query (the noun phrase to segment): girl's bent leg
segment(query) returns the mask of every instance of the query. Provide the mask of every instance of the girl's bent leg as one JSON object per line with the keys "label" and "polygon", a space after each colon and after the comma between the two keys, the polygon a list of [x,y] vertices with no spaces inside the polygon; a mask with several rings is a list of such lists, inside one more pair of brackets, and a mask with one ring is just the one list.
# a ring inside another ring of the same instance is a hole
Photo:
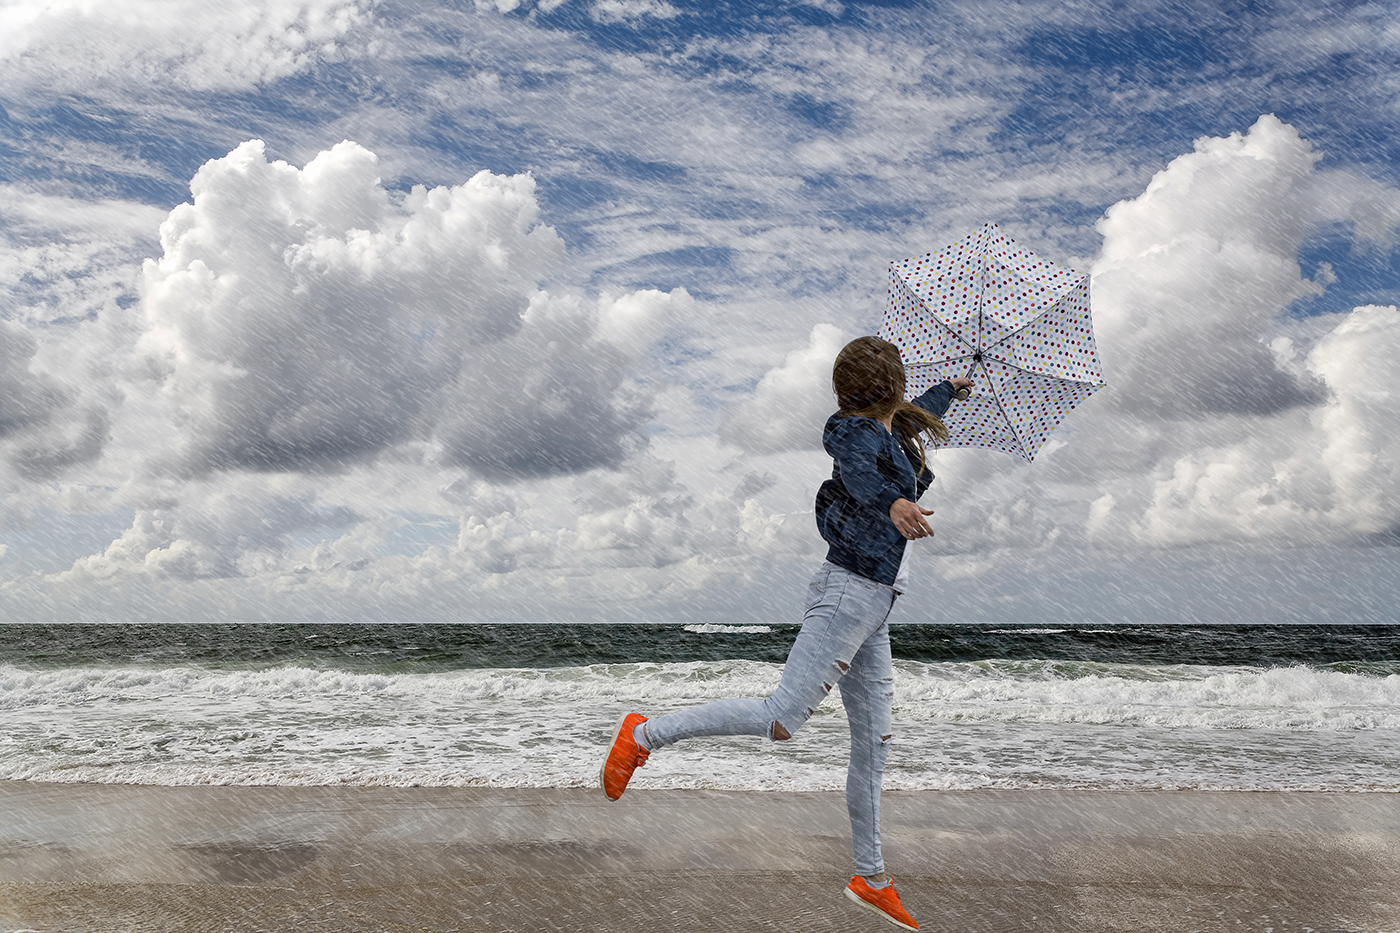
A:
{"label": "girl's bent leg", "polygon": [[701,706],[651,719],[641,725],[637,739],[644,747],[651,751],[687,738],[721,735],[768,735],[770,722],[764,699],[756,698],[718,700]]}
{"label": "girl's bent leg", "polygon": [[750,734],[782,739],[796,733],[837,683],[841,682],[861,646],[885,621],[893,601],[892,589],[825,563],[809,584],[803,627],[789,654],[778,689],[768,698],[723,700],[649,720],[639,731],[638,739],[649,751],[696,736]]}
{"label": "girl's bent leg", "polygon": [[848,811],[852,827],[853,853],[858,873],[868,877],[883,872],[879,816],[881,785],[892,732],[893,674],[888,625],[883,623],[855,655],[848,673],[841,683],[841,695],[849,723],[851,747],[846,788]]}

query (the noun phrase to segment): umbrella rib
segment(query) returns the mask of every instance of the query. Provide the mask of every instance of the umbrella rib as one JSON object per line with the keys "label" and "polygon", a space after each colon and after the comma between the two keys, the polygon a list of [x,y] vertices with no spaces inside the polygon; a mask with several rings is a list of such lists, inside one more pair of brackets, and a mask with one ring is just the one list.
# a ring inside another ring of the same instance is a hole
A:
{"label": "umbrella rib", "polygon": [[[979,292],[978,299],[978,345],[984,357],[987,351],[1003,342],[1031,325],[1039,316],[1033,318],[1021,327],[1005,336],[986,348],[981,347],[983,331],[983,302],[984,292]],[[1014,368],[1023,373],[1029,373],[1029,371],[1013,363],[1003,360],[997,360],[1003,364]],[[988,263],[986,252],[982,256],[984,289]],[[998,407],[1004,418],[1006,414],[999,397],[994,389],[993,396],[997,401]],[[1018,444],[1022,444],[1018,432],[1016,436]],[[985,360],[982,367],[986,373]],[[1016,433],[1015,428],[1011,427],[1012,432]],[[1006,419],[1009,426],[1010,421]]]}
{"label": "umbrella rib", "polygon": [[1056,376],[1022,367],[1014,363],[999,358],[995,359],[1001,365],[1014,369],[1023,374],[1053,381],[1059,383],[1094,386],[1096,388],[1103,388],[1106,384],[1101,382],[1097,383],[1088,380],[1068,378],[1060,376]]}
{"label": "umbrella rib", "polygon": [[[977,340],[978,352],[974,360],[981,363],[984,374],[987,374],[987,384],[992,387],[992,396],[997,406],[1003,421],[1011,431],[1018,447],[1024,457],[1025,445],[1019,432],[1011,421],[1000,398],[1000,392],[994,386],[986,367],[985,351],[982,347],[984,327],[983,312],[988,263],[988,254],[984,252],[982,259],[983,273],[983,288],[978,295],[978,312],[977,316],[978,330]],[[1022,372],[1026,370],[1012,364],[1003,364],[1010,365]]]}
{"label": "umbrella rib", "polygon": [[[1018,335],[1035,324],[1042,316],[1042,312],[1014,330],[1007,333],[1001,338],[986,348],[983,352],[985,353]],[[1008,361],[1004,360],[998,360],[1005,365],[1012,366],[1023,372],[1030,373],[1036,375],[1044,375],[1050,378],[1062,379],[1060,381],[1072,381],[1077,382],[1085,380],[1065,380],[1060,377],[1049,376],[1043,373],[1035,373]],[[1087,277],[1087,275],[1075,283],[1074,287],[1078,287]],[[1059,300],[1051,304],[1051,307],[1064,299],[1063,295]],[[1069,294],[1068,290],[1065,295]]]}
{"label": "umbrella rib", "polygon": [[971,352],[966,354],[952,355],[937,359],[921,360],[907,365],[906,369],[936,368],[944,364],[958,361],[971,359]]}
{"label": "umbrella rib", "polygon": [[[950,333],[964,346],[968,348],[970,354],[976,352],[976,346],[968,341],[959,330],[946,322],[936,313],[929,309],[929,315],[937,324]],[[915,296],[915,299],[922,303],[922,299]],[[956,357],[949,357],[946,359],[953,359]]]}
{"label": "umbrella rib", "polygon": [[981,258],[981,287],[978,291],[977,318],[977,331],[975,351],[980,352],[982,348],[984,326],[983,317],[983,310],[988,269],[987,254],[984,252]]}
{"label": "umbrella rib", "polygon": [[1042,314],[1037,314],[1024,324],[1014,330],[1007,333],[986,349],[990,349],[1005,342],[1035,324],[1040,318]]}
{"label": "umbrella rib", "polygon": [[[999,357],[994,359],[1000,364],[1015,369],[1019,372],[1029,375],[1052,380],[1058,382],[1091,385],[1101,389],[1107,385],[1101,379],[1097,382],[1085,379],[1076,379],[1053,375],[1028,369],[1010,361]],[[997,341],[999,345],[1003,341]]]}
{"label": "umbrella rib", "polygon": [[[908,282],[896,274],[895,278],[900,288],[914,301],[924,308],[936,325],[944,329],[968,349],[968,357],[977,351],[977,346],[966,339],[961,330],[946,321],[916,292],[910,287]],[[936,362],[948,362],[957,358],[955,355]]]}
{"label": "umbrella rib", "polygon": [[[1018,449],[1025,455],[1025,443],[1019,432],[1008,416],[1000,398],[1000,392],[993,387],[992,394],[1002,418],[1004,422],[1010,430],[1015,438]],[[988,382],[992,382],[989,377]]]}

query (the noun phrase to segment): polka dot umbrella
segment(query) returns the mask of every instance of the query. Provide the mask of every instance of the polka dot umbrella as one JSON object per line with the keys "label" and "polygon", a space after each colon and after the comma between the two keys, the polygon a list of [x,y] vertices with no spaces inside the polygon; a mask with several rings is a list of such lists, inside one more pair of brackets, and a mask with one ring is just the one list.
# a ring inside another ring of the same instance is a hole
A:
{"label": "polka dot umbrella", "polygon": [[945,447],[991,447],[1031,461],[1051,431],[1074,407],[1104,386],[1090,318],[1088,276],[1050,263],[1017,245],[996,224],[988,224],[960,241],[933,253],[892,262],[886,312],[879,335],[899,346],[906,366],[909,397],[913,398],[944,379],[967,375],[977,384],[970,399],[954,403],[944,419],[951,435]]}

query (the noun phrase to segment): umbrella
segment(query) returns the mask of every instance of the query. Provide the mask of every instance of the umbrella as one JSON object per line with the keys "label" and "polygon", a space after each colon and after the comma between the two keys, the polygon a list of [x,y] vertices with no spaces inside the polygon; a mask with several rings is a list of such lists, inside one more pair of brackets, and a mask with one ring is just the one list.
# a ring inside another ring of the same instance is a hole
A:
{"label": "umbrella", "polygon": [[878,335],[898,345],[906,366],[907,390],[911,399],[944,379],[956,376],[972,377],[977,386],[971,398],[953,405],[943,420],[951,433],[945,447],[991,447],[1031,461],[1050,432],[1073,407],[1104,386],[1090,319],[1088,276],[1051,263],[1016,245],[996,224],[988,224],[960,241],[935,252],[891,263],[886,315]]}

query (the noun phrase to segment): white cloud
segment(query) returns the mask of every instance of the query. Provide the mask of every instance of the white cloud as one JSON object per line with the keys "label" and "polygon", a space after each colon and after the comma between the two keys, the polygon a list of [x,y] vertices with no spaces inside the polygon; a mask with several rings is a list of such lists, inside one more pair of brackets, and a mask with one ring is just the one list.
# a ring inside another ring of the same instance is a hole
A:
{"label": "white cloud", "polygon": [[535,290],[563,259],[564,245],[552,229],[540,224],[533,179],[480,173],[456,187],[415,188],[397,204],[380,185],[376,156],[348,141],[318,155],[302,170],[266,159],[261,142],[253,141],[202,167],[192,184],[194,203],[178,206],[161,229],[164,257],[146,263],[143,309],[149,328],[139,347],[162,371],[162,392],[176,412],[185,442],[181,465],[189,469],[311,470],[343,467],[407,442],[428,442],[436,458],[500,479],[584,470],[602,464],[615,465],[643,443],[648,394],[628,380],[630,366],[666,331],[673,311],[694,305],[685,293],[648,291],[618,296],[595,310],[577,297]]}
{"label": "white cloud", "polygon": [[442,396],[442,408],[435,414],[434,435],[446,463],[468,467],[480,475],[503,481],[527,477],[580,472],[598,466],[619,466],[628,455],[646,446],[642,428],[650,414],[650,393],[626,382],[628,357],[609,343],[594,340],[592,319],[563,302],[564,314],[532,309],[517,332],[464,356],[460,372]]}
{"label": "white cloud", "polygon": [[159,209],[125,201],[70,198],[40,194],[15,185],[0,185],[0,308],[7,319],[29,322],[62,322],[92,318],[136,297],[136,266],[156,243],[155,230],[163,214]]}
{"label": "white cloud", "polygon": [[1130,529],[1139,539],[1156,544],[1193,544],[1211,541],[1270,540],[1285,544],[1358,543],[1379,536],[1393,536],[1400,528],[1400,472],[1394,465],[1399,454],[1400,419],[1394,404],[1395,386],[1400,385],[1400,309],[1368,305],[1329,318],[1330,328],[1316,341],[1303,364],[1324,386],[1326,398],[1317,404],[1250,421],[1227,419],[1229,441],[1184,452],[1150,482],[1150,501]]}
{"label": "white cloud", "polygon": [[645,355],[678,324],[696,316],[698,309],[694,300],[685,289],[679,288],[669,292],[649,289],[632,292],[602,304],[597,336],[633,356]]}
{"label": "white cloud", "polygon": [[765,373],[759,381],[752,395],[732,404],[719,427],[720,439],[751,453],[775,453],[789,450],[820,449],[822,428],[835,405],[831,380],[832,366],[846,339],[839,329],[829,324],[819,324],[812,329],[807,346],[790,352],[781,364]]}
{"label": "white cloud", "polygon": [[[686,492],[675,484],[670,468],[645,455],[652,396],[662,387],[653,348],[690,323],[700,307],[684,290],[643,290],[596,299],[536,287],[563,259],[563,242],[540,220],[532,179],[480,173],[464,184],[391,197],[380,184],[375,155],[348,141],[322,153],[303,169],[268,160],[255,140],[202,167],[192,184],[193,202],[175,208],[161,227],[162,258],[146,262],[134,361],[108,373],[127,393],[114,459],[128,470],[116,500],[136,509],[132,527],[102,553],[78,562],[75,580],[136,574],[187,579],[254,577],[300,584],[314,577],[339,580],[376,564],[400,507],[458,516],[458,544],[426,554],[415,574],[497,575],[519,569],[556,573],[561,559],[596,553],[604,566],[662,566],[684,556]],[[69,399],[28,368],[35,340],[19,325],[6,325],[11,434],[52,421]],[[535,493],[520,499],[509,490],[523,480],[552,487],[576,503],[568,520]],[[69,344],[90,354],[109,337],[96,328],[76,331]],[[340,524],[352,530],[316,542],[316,534]]]}
{"label": "white cloud", "polygon": [[36,342],[28,332],[16,323],[0,322],[0,438],[4,438],[23,430],[47,422],[54,411],[64,406],[67,400],[57,386],[30,371],[30,362],[36,351]]}
{"label": "white cloud", "polygon": [[1363,535],[1400,533],[1400,396],[1400,308],[1368,306],[1355,309],[1317,343],[1308,358],[1308,366],[1326,381],[1333,397],[1312,416],[1322,437],[1321,462],[1330,476],[1336,497],[1333,507],[1335,519],[1350,530]]}
{"label": "white cloud", "polygon": [[89,201],[40,194],[15,185],[0,186],[0,310],[9,321],[0,320],[0,459],[30,478],[51,478],[78,464],[92,464],[101,453],[122,393],[111,377],[128,355],[132,336],[124,307],[137,300],[139,260],[156,244],[155,228],[164,212],[136,203],[112,200]]}
{"label": "white cloud", "polygon": [[193,89],[242,88],[290,75],[319,60],[337,57],[344,36],[367,19],[369,4],[363,0],[267,0],[221,4],[192,0],[22,0],[0,7],[0,62],[12,81],[42,83],[49,90],[118,78],[153,87],[173,82]]}
{"label": "white cloud", "polygon": [[595,0],[590,13],[596,18],[604,22],[634,19],[649,17],[661,19],[671,19],[680,15],[681,11],[665,0]]}
{"label": "white cloud", "polygon": [[1093,270],[1095,332],[1111,349],[1104,374],[1114,388],[1108,404],[1135,412],[1153,412],[1164,418],[1217,413],[1270,414],[1308,401],[1306,389],[1275,366],[1273,355],[1263,341],[1280,313],[1296,299],[1323,291],[1324,285],[1303,279],[1296,252],[1313,217],[1299,208],[1318,157],[1292,127],[1266,115],[1246,134],[1197,140],[1195,152],[1178,158],[1155,176],[1142,196],[1112,206],[1098,226],[1105,244]]}
{"label": "white cloud", "polygon": [[1195,152],[1179,157],[1155,177],[1142,196],[1111,207],[1100,226],[1105,246],[1094,268],[1095,328],[1111,387],[1074,419],[1074,444],[1064,454],[1101,493],[1087,519],[1093,539],[1176,545],[1216,541],[1267,540],[1285,543],[1350,540],[1391,531],[1400,515],[1400,477],[1387,465],[1395,422],[1384,399],[1397,377],[1392,360],[1396,311],[1370,306],[1328,320],[1292,321],[1284,314],[1295,299],[1324,290],[1330,276],[1304,280],[1296,256],[1308,233],[1340,219],[1356,222],[1359,234],[1384,244],[1394,235],[1396,191],[1369,179],[1317,170],[1318,157],[1292,127],[1266,115],[1247,134],[1197,141]]}
{"label": "white cloud", "polygon": [[1383,4],[1366,3],[1340,8],[1324,8],[1302,3],[1284,20],[1261,32],[1254,40],[1255,47],[1269,56],[1286,73],[1315,69],[1332,57],[1362,58],[1383,67],[1382,63],[1400,40],[1400,30],[1392,11]]}
{"label": "white cloud", "polygon": [[[164,255],[146,266],[140,355],[158,364],[153,382],[118,368],[113,378],[127,395],[111,432],[130,451],[140,436],[178,438],[183,477],[156,481],[113,453],[107,468],[128,468],[118,500],[137,510],[131,529],[54,585],[111,577],[214,581],[370,598],[461,590],[543,601],[676,598],[710,588],[751,586],[821,555],[810,517],[810,494],[830,464],[819,452],[820,426],[831,412],[830,365],[845,336],[828,323],[790,340],[804,300],[734,305],[651,289],[592,298],[568,287],[563,241],[542,221],[532,179],[481,173],[464,184],[394,196],[383,188],[374,154],[344,142],[299,168],[271,161],[251,142],[200,170],[193,203],[176,208],[161,229]],[[1163,170],[1141,196],[1108,212],[1094,290],[1098,338],[1111,386],[1073,414],[1031,467],[982,451],[936,453],[935,538],[919,551],[920,570],[952,581],[1090,546],[1128,554],[1213,541],[1354,542],[1392,534],[1400,517],[1390,401],[1397,311],[1378,307],[1303,323],[1286,318],[1289,302],[1326,286],[1303,279],[1296,250],[1317,226],[1364,217],[1375,243],[1394,234],[1389,187],[1325,169],[1292,128],[1266,117],[1246,135],[1206,140]],[[403,509],[439,518],[446,539],[412,554],[386,546]],[[4,371],[31,389],[51,377],[25,343]],[[747,261],[766,262],[821,232],[771,234]],[[836,231],[824,249],[852,252],[869,246]]]}
{"label": "white cloud", "polygon": [[261,478],[243,477],[202,488],[186,488],[180,501],[159,503],[137,511],[132,526],[100,553],[78,560],[70,571],[54,576],[56,581],[90,578],[107,579],[127,572],[187,580],[253,576],[264,570],[284,568],[296,533],[321,531],[351,524],[356,517],[347,508],[321,505],[306,483],[289,477],[271,481]]}
{"label": "white cloud", "polygon": [[[46,480],[72,466],[95,460],[101,453],[109,432],[109,406],[86,391],[34,369],[37,341],[22,325],[0,320],[0,457],[21,476],[33,480]],[[81,375],[81,363],[77,360],[75,367]]]}

